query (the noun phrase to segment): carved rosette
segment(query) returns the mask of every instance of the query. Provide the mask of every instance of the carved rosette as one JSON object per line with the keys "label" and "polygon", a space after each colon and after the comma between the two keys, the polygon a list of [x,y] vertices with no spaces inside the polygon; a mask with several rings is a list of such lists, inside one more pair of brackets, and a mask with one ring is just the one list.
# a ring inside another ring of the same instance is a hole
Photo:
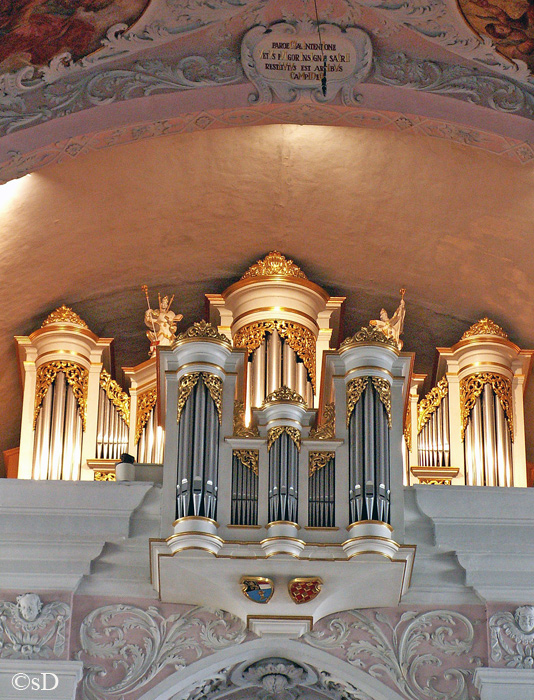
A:
{"label": "carved rosette", "polygon": [[122,390],[121,386],[116,381],[112,379],[110,375],[103,367],[100,376],[100,386],[105,391],[108,398],[111,402],[118,410],[118,412],[124,422],[129,426],[130,416],[130,398],[128,394]]}
{"label": "carved rosette", "polygon": [[245,424],[245,406],[243,401],[235,400],[234,404],[233,425],[233,437],[250,438],[259,437],[259,432],[257,426],[252,425],[248,427]]}
{"label": "carved rosette", "polygon": [[157,401],[157,389],[153,388],[141,394],[137,398],[137,416],[136,423],[135,444],[137,444],[141,436],[142,432],[148,421],[151,413]]}
{"label": "carved rosette", "polygon": [[177,335],[175,342],[190,339],[200,339],[217,340],[231,346],[229,339],[224,335],[218,332],[217,328],[203,320],[196,322],[185,331]]}
{"label": "carved rosette", "polygon": [[283,386],[268,394],[263,402],[262,407],[263,409],[268,403],[284,402],[294,403],[305,406],[307,405],[303,397],[295,391],[286,386]]}
{"label": "carved rosette", "polygon": [[222,423],[222,395],[223,383],[221,379],[215,375],[204,372],[189,373],[181,377],[179,385],[178,395],[177,418],[177,422],[179,423],[186,402],[195,386],[201,378],[209,392],[211,397],[215,404],[218,412],[219,423]]}
{"label": "carved rosette", "polygon": [[461,434],[462,441],[464,440],[466,428],[470,417],[471,411],[482,392],[485,384],[491,384],[493,390],[499,399],[500,404],[505,414],[512,442],[514,440],[513,419],[512,386],[511,381],[498,373],[484,372],[471,375],[460,381],[460,396],[462,427]]}
{"label": "carved rosette", "polygon": [[316,339],[313,333],[307,328],[295,322],[282,320],[263,320],[248,324],[239,329],[234,336],[234,347],[239,348],[246,348],[249,354],[255,351],[261,344],[266,334],[276,330],[281,338],[285,340],[303,362],[308,372],[315,392],[316,371],[315,367],[316,347]]}
{"label": "carved rosette", "polygon": [[355,335],[348,337],[341,343],[339,348],[340,350],[360,344],[370,344],[379,343],[394,348],[398,353],[398,346],[395,340],[387,337],[381,330],[369,325],[368,327],[362,327]]}
{"label": "carved rosette", "polygon": [[310,430],[309,436],[311,439],[326,440],[335,438],[335,403],[327,403],[324,408],[322,417],[323,421],[317,428]]}
{"label": "carved rosette", "polygon": [[241,463],[245,467],[249,469],[258,477],[259,471],[259,450],[238,449],[240,450],[233,450],[233,456],[237,458]]}
{"label": "carved rosette", "polygon": [[55,324],[68,325],[72,325],[83,328],[88,329],[87,323],[76,313],[69,307],[63,305],[51,313],[43,322],[41,327],[43,328],[49,325]]}
{"label": "carved rosette", "polygon": [[326,466],[329,462],[335,458],[335,451],[313,451],[309,453],[309,477],[311,477],[319,470]]}
{"label": "carved rosette", "polygon": [[490,319],[488,317],[484,317],[474,324],[462,335],[461,339],[462,341],[472,337],[484,335],[497,336],[508,340],[508,335],[503,329]]}
{"label": "carved rosette", "polygon": [[448,382],[445,376],[426,395],[418,404],[418,412],[417,429],[419,434],[432,415],[440,405],[443,399],[448,393]]}
{"label": "carved rosette", "polygon": [[267,448],[269,452],[273,445],[280,436],[285,432],[290,438],[294,443],[299,451],[301,446],[301,435],[300,431],[296,428],[289,426],[276,426],[278,427],[271,428],[268,432],[268,437]]}
{"label": "carved rosette", "polygon": [[259,277],[274,276],[295,277],[293,278],[308,279],[303,272],[292,260],[286,258],[279,251],[271,251],[263,260],[259,260],[247,270],[241,280]]}
{"label": "carved rosette", "polygon": [[44,398],[49,388],[55,380],[59,372],[63,373],[67,382],[72,390],[77,402],[82,422],[82,428],[85,432],[86,426],[88,378],[88,370],[77,364],[67,361],[53,361],[39,366],[36,375],[36,386],[33,427],[35,429],[37,421]]}

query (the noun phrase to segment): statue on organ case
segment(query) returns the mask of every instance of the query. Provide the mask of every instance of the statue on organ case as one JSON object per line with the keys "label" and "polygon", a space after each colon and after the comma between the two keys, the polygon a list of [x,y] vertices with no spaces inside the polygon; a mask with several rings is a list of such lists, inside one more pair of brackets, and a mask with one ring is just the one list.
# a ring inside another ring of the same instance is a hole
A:
{"label": "statue on organ case", "polygon": [[405,304],[404,297],[406,290],[401,288],[400,292],[401,296],[400,304],[391,318],[390,319],[387,312],[383,307],[380,312],[380,320],[371,320],[370,325],[375,327],[383,333],[387,338],[392,339],[396,342],[399,350],[402,350],[403,342],[400,338],[401,333],[403,332],[405,313]]}
{"label": "statue on organ case", "polygon": [[168,346],[172,344],[176,337],[177,322],[181,321],[183,317],[181,314],[175,314],[170,308],[174,299],[174,294],[169,302],[167,295],[162,298],[158,292],[159,309],[151,309],[150,304],[147,285],[143,285],[142,289],[145,293],[148,307],[144,319],[145,324],[149,329],[146,334],[151,344],[149,352],[150,357],[154,357],[157,345],[164,346]]}

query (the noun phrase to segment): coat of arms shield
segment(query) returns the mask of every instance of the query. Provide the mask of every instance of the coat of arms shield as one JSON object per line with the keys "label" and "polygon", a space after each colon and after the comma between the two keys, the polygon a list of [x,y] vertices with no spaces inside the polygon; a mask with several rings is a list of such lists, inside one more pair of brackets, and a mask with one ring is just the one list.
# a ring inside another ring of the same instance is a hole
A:
{"label": "coat of arms shield", "polygon": [[263,577],[251,576],[242,576],[240,583],[243,594],[251,601],[262,604],[268,603],[274,592],[274,585],[271,579]]}
{"label": "coat of arms shield", "polygon": [[302,604],[311,601],[320,593],[323,581],[318,577],[302,577],[293,579],[289,582],[288,587],[289,593],[293,601],[297,604]]}

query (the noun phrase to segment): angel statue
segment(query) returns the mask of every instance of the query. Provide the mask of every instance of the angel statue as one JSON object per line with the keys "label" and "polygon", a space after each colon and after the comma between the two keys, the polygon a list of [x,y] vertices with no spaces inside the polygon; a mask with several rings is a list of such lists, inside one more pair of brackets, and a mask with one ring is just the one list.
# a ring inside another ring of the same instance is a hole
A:
{"label": "angel statue", "polygon": [[149,329],[146,334],[150,342],[149,356],[154,357],[157,346],[168,346],[172,344],[176,337],[177,324],[184,317],[180,314],[175,314],[170,308],[174,299],[174,294],[170,300],[166,295],[162,298],[158,292],[159,309],[151,309],[150,304],[147,285],[143,285],[142,289],[145,293],[148,306],[144,319],[145,324]]}
{"label": "angel statue", "polygon": [[404,288],[400,290],[401,297],[400,304],[390,319],[387,312],[383,307],[380,312],[380,320],[370,320],[370,325],[375,327],[383,333],[387,338],[395,341],[399,349],[402,350],[403,342],[399,337],[403,331],[405,314],[405,305],[404,296],[406,291]]}
{"label": "angel statue", "polygon": [[504,661],[507,667],[534,669],[534,605],[522,605],[513,612],[499,612],[493,615],[489,620],[491,639],[491,658],[495,661]]}

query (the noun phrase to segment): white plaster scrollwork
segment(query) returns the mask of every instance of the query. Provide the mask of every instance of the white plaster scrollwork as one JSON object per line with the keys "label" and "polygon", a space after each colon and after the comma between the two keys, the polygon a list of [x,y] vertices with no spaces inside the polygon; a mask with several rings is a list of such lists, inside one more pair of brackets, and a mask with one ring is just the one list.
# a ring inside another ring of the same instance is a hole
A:
{"label": "white plaster scrollwork", "polygon": [[44,605],[36,593],[25,593],[17,597],[15,603],[5,601],[0,603],[0,657],[12,659],[43,659],[58,658],[62,656],[65,650],[65,634],[66,624],[71,614],[71,607],[64,602],[55,601]]}
{"label": "white plaster scrollwork", "polygon": [[84,700],[118,700],[134,689],[142,688],[168,665],[178,671],[210,651],[215,651],[244,642],[246,635],[243,623],[229,614],[221,611],[213,612],[198,606],[181,615],[176,613],[166,618],[153,606],[146,610],[130,605],[106,605],[93,611],[83,621],[80,630],[82,651],[77,654],[87,668],[82,684],[82,693]]}
{"label": "white plaster scrollwork", "polygon": [[503,662],[507,667],[530,669],[534,669],[534,606],[526,605],[517,608],[513,614],[509,612],[498,612],[489,619],[491,654],[492,661]]}
{"label": "white plaster scrollwork", "polygon": [[[384,613],[378,612],[368,616],[358,611],[351,611],[342,618],[335,618],[329,623],[327,631],[310,632],[303,638],[305,642],[315,647],[326,650],[342,649],[346,660],[382,681],[393,683],[409,700],[469,700],[467,678],[480,663],[479,659],[469,657],[474,641],[474,628],[468,618],[455,611],[440,610],[418,614],[406,611],[395,626]],[[458,668],[447,668],[438,676],[435,671],[443,665],[446,657],[463,657],[463,664]]]}

